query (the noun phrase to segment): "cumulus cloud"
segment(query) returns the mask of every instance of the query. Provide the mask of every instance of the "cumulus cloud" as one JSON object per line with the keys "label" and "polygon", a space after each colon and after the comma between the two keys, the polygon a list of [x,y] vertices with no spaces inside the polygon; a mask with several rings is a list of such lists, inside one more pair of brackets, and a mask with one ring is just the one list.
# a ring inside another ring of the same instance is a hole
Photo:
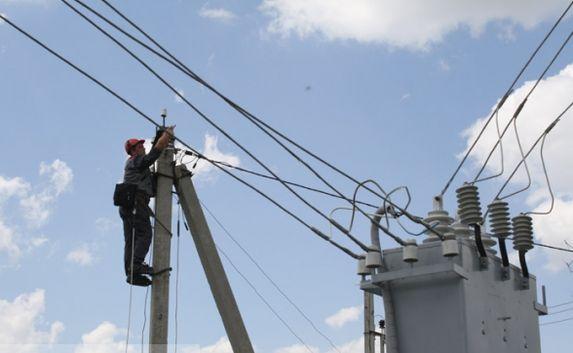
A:
{"label": "cumulus cloud", "polygon": [[312,346],[307,346],[300,344],[296,344],[289,346],[280,348],[275,350],[274,353],[308,353],[309,348],[312,352],[318,353],[320,351],[319,348]]}
{"label": "cumulus cloud", "polygon": [[69,252],[66,257],[66,260],[70,262],[75,263],[81,266],[88,266],[94,263],[94,256],[88,246],[85,244]]}
{"label": "cumulus cloud", "polygon": [[48,330],[44,331],[38,327],[46,325],[41,318],[45,310],[45,294],[44,290],[37,290],[31,293],[20,295],[11,302],[6,300],[0,299],[0,353],[32,353],[39,352],[40,348],[45,345],[51,345],[57,342],[58,337],[64,329],[64,325],[60,322],[56,321],[50,325]]}
{"label": "cumulus cloud", "polygon": [[104,234],[117,229],[120,228],[120,222],[116,219],[112,219],[105,217],[100,217],[95,220],[95,226],[98,232]]}
{"label": "cumulus cloud", "polygon": [[[363,353],[364,349],[363,336],[356,339],[337,346],[337,349],[331,349],[324,352],[329,353]],[[299,344],[295,344],[290,346],[280,348],[274,351],[274,353],[308,353],[308,348],[314,353],[320,353],[320,349],[316,347],[310,346],[307,348],[306,346]]]}
{"label": "cumulus cloud", "polygon": [[[544,154],[552,186],[556,196],[555,210],[548,216],[533,216],[535,236],[546,243],[559,246],[564,246],[563,240],[573,240],[573,236],[565,232],[573,219],[573,190],[569,184],[573,178],[573,160],[570,156],[570,152],[573,148],[573,140],[568,136],[573,127],[573,111],[569,111],[549,134],[545,143]],[[543,80],[531,96],[518,118],[517,126],[522,143],[526,152],[547,127],[571,102],[571,93],[573,89],[573,63],[554,75]],[[525,210],[512,208],[513,213],[548,209],[550,199],[538,147],[527,160],[532,178],[532,186],[528,193]],[[503,141],[504,159],[506,168],[503,177],[497,179],[499,187],[521,158],[513,129],[509,129]],[[520,103],[535,83],[532,81],[526,82],[509,97],[499,113],[499,119],[502,127],[506,125]],[[470,157],[476,166],[480,166],[497,140],[497,134],[493,120]],[[546,254],[548,268],[554,270],[567,268],[563,263],[572,256],[547,249],[542,250]],[[486,117],[479,119],[462,134],[467,141],[468,148],[485,122]],[[523,186],[528,182],[522,167],[507,188],[504,195]],[[495,153],[484,174],[497,172],[500,167],[500,154]]]}
{"label": "cumulus cloud", "polygon": [[62,161],[57,159],[50,164],[42,162],[39,169],[39,176],[48,180],[45,184],[34,186],[20,177],[8,178],[0,176],[0,253],[5,253],[13,260],[18,258],[22,254],[21,245],[27,243],[30,249],[38,247],[45,243],[48,239],[43,236],[30,238],[25,240],[18,228],[22,228],[19,223],[7,222],[4,212],[10,209],[7,204],[12,199],[17,201],[22,211],[19,215],[27,226],[37,228],[45,224],[52,212],[52,209],[59,196],[70,188],[73,178],[73,171]]}
{"label": "cumulus cloud", "polygon": [[348,307],[340,309],[339,311],[325,319],[325,323],[331,327],[340,328],[346,324],[352,322],[356,321],[359,319],[361,312],[361,306],[357,306],[353,307]]}
{"label": "cumulus cloud", "polygon": [[[233,166],[240,166],[240,158],[230,153],[225,153],[220,150],[218,146],[218,139],[215,135],[205,134],[204,139],[204,144],[201,153],[210,159],[223,162]],[[210,163],[202,159],[199,159],[194,169],[194,174],[206,180],[212,180],[215,176],[214,172],[219,169],[215,167]],[[194,157],[186,156],[182,160],[183,163],[189,163],[187,167],[191,168],[195,163]],[[182,146],[177,146],[183,148]]]}
{"label": "cumulus cloud", "polygon": [[212,345],[205,346],[195,345],[190,345],[182,348],[182,353],[233,353],[233,351],[230,342],[227,337],[222,337]]}
{"label": "cumulus cloud", "polygon": [[44,224],[51,214],[53,204],[62,193],[68,190],[71,185],[73,178],[73,173],[70,167],[63,161],[57,159],[50,164],[41,162],[39,174],[49,179],[48,185],[44,189],[37,193],[29,195],[21,200],[20,204],[24,211],[24,216],[28,221],[31,226],[38,227]]}
{"label": "cumulus cloud", "polygon": [[568,4],[569,0],[507,0],[503,1],[491,0],[474,1],[470,0],[411,0],[406,4],[400,0],[355,0],[351,2],[346,0],[263,0],[260,9],[271,18],[266,30],[284,36],[297,35],[301,38],[318,35],[328,40],[353,40],[363,43],[383,43],[393,47],[417,50],[426,49],[433,44],[441,42],[447,34],[462,28],[468,29],[472,35],[477,36],[482,32],[488,23],[501,21],[529,29],[546,20],[556,17]]}
{"label": "cumulus cloud", "polygon": [[[109,322],[104,322],[92,331],[83,335],[82,336],[82,342],[75,348],[74,353],[125,353],[125,337],[126,331]],[[128,348],[128,352],[135,352],[134,347],[130,345]]]}
{"label": "cumulus cloud", "polygon": [[214,8],[202,7],[199,12],[199,14],[201,17],[210,19],[222,22],[227,23],[231,22],[236,19],[237,16],[232,12],[223,8]]}

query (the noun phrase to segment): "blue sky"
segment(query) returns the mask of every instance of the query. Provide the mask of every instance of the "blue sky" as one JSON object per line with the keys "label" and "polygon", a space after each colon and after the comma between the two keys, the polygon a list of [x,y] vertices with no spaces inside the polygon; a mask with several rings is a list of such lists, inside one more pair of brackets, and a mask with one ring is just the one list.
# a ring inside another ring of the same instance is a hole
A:
{"label": "blue sky", "polygon": [[[424,1],[373,1],[266,0],[250,1],[145,1],[113,2],[211,84],[278,129],[359,179],[373,178],[388,189],[407,184],[413,196],[412,213],[424,216],[483,122],[568,1],[438,1],[431,6]],[[0,24],[0,92],[4,130],[0,145],[4,151],[0,180],[0,313],[8,319],[0,323],[0,343],[31,343],[9,351],[33,352],[56,351],[85,352],[87,343],[107,343],[101,352],[123,352],[129,291],[123,277],[122,254],[123,241],[118,214],[110,201],[114,184],[122,177],[125,138],[154,136],[154,128],[107,93],[64,65],[5,24]],[[356,308],[362,303],[353,259],[337,251],[248,189],[215,170],[202,165],[196,179],[199,196],[290,297],[345,352],[357,352],[363,324]],[[0,0],[0,12],[121,93],[157,121],[162,108],[169,109],[168,124],[176,124],[177,136],[211,156],[261,171],[251,159],[207,124],[134,61],[57,0]],[[225,335],[189,235],[181,233],[178,338],[182,351],[228,352]],[[260,132],[205,89],[140,50],[182,93],[284,178],[323,188],[319,181]],[[545,154],[557,201],[552,215],[534,218],[537,241],[563,246],[573,222],[571,142],[567,135],[573,122],[564,118],[547,140]],[[566,47],[520,116],[520,133],[527,149],[542,130],[571,100],[573,70],[572,48]],[[304,351],[231,266],[223,259],[253,342],[259,352],[297,353]],[[332,348],[277,292],[233,242],[209,219],[216,242],[309,346],[326,353]],[[531,270],[548,288],[549,305],[573,300],[572,275],[565,264],[572,256],[535,248],[530,255]],[[573,26],[568,16],[523,76],[499,117],[505,123]],[[511,200],[512,213],[547,208],[549,199],[537,151],[530,160],[534,187]],[[327,232],[328,224],[279,186],[266,181],[248,178],[310,223]],[[492,125],[446,196],[445,208],[455,211],[454,188],[473,176],[496,139]],[[573,321],[541,327],[543,352],[562,352]],[[140,342],[146,289],[135,289],[131,341]],[[520,158],[514,139],[510,133],[504,142],[506,167],[510,171]],[[348,195],[355,186],[313,161],[313,166]],[[344,203],[321,196],[303,193],[325,213]],[[489,202],[504,180],[500,178],[480,185],[484,202]],[[361,218],[353,232],[367,240],[368,222]],[[100,1],[87,2],[117,20]],[[567,312],[541,319],[547,322],[569,317]],[[519,173],[510,187],[517,188],[526,180]],[[346,225],[348,214],[336,213],[336,219]],[[396,246],[389,239],[383,239],[384,248]],[[495,158],[488,173],[500,167]],[[379,202],[362,192],[362,199]],[[351,247],[339,233],[335,238]],[[176,327],[170,326],[171,341]]]}

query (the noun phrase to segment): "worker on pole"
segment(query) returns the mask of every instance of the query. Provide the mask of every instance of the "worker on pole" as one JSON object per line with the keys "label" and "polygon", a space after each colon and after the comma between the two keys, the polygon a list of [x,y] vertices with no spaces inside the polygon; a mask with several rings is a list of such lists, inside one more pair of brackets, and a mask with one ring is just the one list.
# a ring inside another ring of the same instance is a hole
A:
{"label": "worker on pole", "polygon": [[152,229],[150,219],[152,212],[149,206],[150,199],[153,195],[153,184],[150,166],[160,157],[161,153],[169,144],[174,136],[174,125],[165,129],[155,144],[147,154],[144,147],[145,140],[132,138],[125,142],[125,150],[129,157],[125,164],[123,184],[131,195],[126,196],[134,201],[130,203],[119,206],[119,212],[123,225],[125,243],[124,254],[124,267],[128,283],[145,286],[152,283],[145,275],[153,275],[153,268],[144,262],[152,240]]}

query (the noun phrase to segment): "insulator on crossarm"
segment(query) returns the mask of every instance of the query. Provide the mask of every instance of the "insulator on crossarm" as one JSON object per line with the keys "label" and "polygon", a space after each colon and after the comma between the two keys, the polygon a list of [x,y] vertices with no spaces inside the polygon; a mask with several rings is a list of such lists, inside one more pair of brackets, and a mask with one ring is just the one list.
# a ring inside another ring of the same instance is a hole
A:
{"label": "insulator on crossarm", "polygon": [[483,223],[483,219],[481,209],[479,194],[477,186],[470,184],[466,183],[461,187],[456,190],[458,205],[458,210],[460,218],[461,223],[468,225],[475,224],[479,224]]}
{"label": "insulator on crossarm", "polygon": [[511,235],[512,231],[512,228],[508,203],[504,201],[500,200],[494,200],[488,207],[488,211],[491,231],[493,236],[504,239]]}
{"label": "insulator on crossarm", "polygon": [[518,251],[526,252],[533,248],[533,230],[532,219],[529,215],[521,214],[512,219],[513,227],[513,248]]}
{"label": "insulator on crossarm", "polygon": [[366,259],[364,258],[362,258],[358,260],[358,263],[357,274],[361,276],[365,276],[371,274],[371,270],[366,267]]}
{"label": "insulator on crossarm", "polygon": [[427,217],[423,220],[428,224],[430,224],[433,231],[431,231],[430,230],[426,231],[427,238],[426,238],[423,243],[435,241],[439,241],[441,239],[433,232],[434,231],[442,235],[453,234],[453,230],[450,225],[453,223],[453,219],[449,216],[448,212],[443,209],[443,202],[441,197],[435,197],[434,200],[433,210],[429,212]]}

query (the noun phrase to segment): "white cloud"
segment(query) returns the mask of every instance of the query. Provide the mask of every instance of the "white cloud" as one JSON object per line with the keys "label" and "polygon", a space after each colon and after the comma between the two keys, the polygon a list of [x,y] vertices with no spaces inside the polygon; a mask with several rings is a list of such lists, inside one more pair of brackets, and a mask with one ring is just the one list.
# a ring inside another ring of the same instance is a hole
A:
{"label": "white cloud", "polygon": [[32,238],[26,241],[18,230],[21,226],[13,221],[7,222],[4,212],[10,208],[6,205],[10,199],[17,199],[23,212],[18,214],[29,227],[39,227],[46,223],[59,196],[70,188],[73,177],[72,170],[62,161],[57,159],[50,164],[41,163],[39,170],[39,176],[49,179],[45,185],[33,187],[21,177],[7,178],[0,176],[0,253],[5,253],[13,260],[17,259],[22,253],[20,246],[25,243],[30,248],[39,247],[47,241],[44,236]]}
{"label": "white cloud", "polygon": [[233,353],[231,345],[227,337],[221,337],[217,342],[212,345],[202,347],[198,345],[192,345],[182,348],[181,351],[183,353]]}
{"label": "white cloud", "polygon": [[51,164],[47,164],[44,162],[41,163],[40,168],[40,176],[48,175],[54,192],[55,192],[55,196],[58,196],[69,188],[73,179],[73,173],[71,169],[66,163],[56,158]]}
{"label": "white cloud", "polygon": [[[364,348],[363,337],[359,337],[359,338],[337,346],[337,349],[330,349],[325,353],[364,353]],[[309,349],[314,353],[320,353],[320,349],[316,347],[312,346],[307,347],[301,344],[296,344],[289,346],[280,348],[275,350],[274,353],[309,353],[308,350]]]}
{"label": "white cloud", "polygon": [[9,227],[0,219],[0,251],[8,254],[12,260],[17,258],[21,255],[21,251],[20,247],[16,244],[15,239],[15,231]]}
{"label": "white cloud", "polygon": [[353,322],[358,320],[361,314],[361,306],[356,306],[354,307],[348,307],[340,309],[339,311],[325,319],[325,323],[331,327],[340,328],[349,322]]}
{"label": "white cloud", "polygon": [[567,5],[569,0],[548,0],[544,1],[530,0],[483,0],[479,1],[465,0],[411,0],[406,4],[400,0],[355,0],[351,2],[344,0],[263,0],[260,9],[271,18],[267,28],[269,32],[284,36],[297,35],[302,39],[314,35],[319,35],[329,40],[353,40],[363,43],[383,43],[393,47],[412,49],[417,50],[426,49],[433,44],[441,42],[447,34],[461,28],[469,29],[473,36],[479,35],[490,22],[502,21],[529,29],[545,20],[555,18]]}
{"label": "white cloud", "polygon": [[[214,160],[224,162],[230,165],[237,166],[241,165],[239,157],[221,151],[218,146],[218,139],[215,135],[205,134],[204,139],[204,145],[201,153],[208,158]],[[212,164],[200,158],[194,170],[195,175],[207,180],[210,180],[214,178],[214,172],[219,169],[213,166]],[[182,159],[182,163],[189,163],[188,167],[191,168],[194,163],[194,158],[187,156]],[[177,147],[184,148],[183,146],[179,146]]]}
{"label": "white cloud", "polygon": [[0,202],[2,202],[13,196],[22,196],[26,194],[30,189],[30,185],[21,178],[17,177],[9,179],[5,179],[4,177],[0,176]]}
{"label": "white cloud", "polygon": [[88,266],[94,263],[94,256],[88,246],[84,244],[68,253],[66,257],[67,261],[75,263],[81,266]]}
{"label": "white cloud", "polygon": [[20,295],[11,302],[0,299],[0,353],[32,353],[39,352],[40,347],[44,345],[51,345],[57,342],[59,334],[63,331],[64,327],[62,323],[57,321],[51,324],[48,331],[43,331],[38,327],[45,324],[41,318],[42,315],[45,310],[45,294],[44,290],[37,290],[31,293]]}
{"label": "white cloud", "polygon": [[309,350],[316,353],[320,352],[319,348],[312,346],[307,346],[300,344],[296,344],[289,346],[280,348],[275,350],[274,353],[309,353]]}
{"label": "white cloud", "polygon": [[210,8],[204,7],[198,12],[201,17],[219,21],[221,22],[228,23],[236,19],[237,16],[232,12],[223,8]]}
{"label": "white cloud", "polygon": [[[573,130],[573,111],[569,111],[547,137],[544,154],[552,186],[557,199],[553,213],[548,216],[534,216],[534,231],[537,238],[551,244],[563,246],[563,240],[572,239],[571,235],[567,234],[567,225],[572,225],[573,215],[573,190],[569,182],[573,179],[573,160],[570,156],[570,152],[573,148],[573,142],[568,133]],[[533,93],[518,118],[518,130],[526,152],[542,132],[571,102],[570,92],[573,92],[573,63],[557,74],[542,81]],[[535,209],[544,210],[548,208],[549,197],[538,147],[527,160],[532,176],[532,187],[528,193],[525,210],[512,208],[513,215]],[[512,127],[507,133],[503,141],[505,165],[505,174],[496,180],[495,189],[499,188],[521,158]],[[510,96],[500,111],[499,115],[501,126],[505,126],[520,103],[535,83],[531,81],[525,83]],[[475,165],[480,166],[497,140],[494,121],[492,121],[471,156]],[[568,256],[545,248],[543,252],[547,255],[547,267],[553,270],[566,269],[563,261]],[[467,147],[474,140],[487,118],[481,118],[462,134],[467,141]],[[504,195],[525,185],[527,179],[522,167],[502,195]],[[489,163],[484,176],[498,171],[500,167],[500,159],[498,151]]]}
{"label": "white cloud", "polygon": [[[82,342],[75,348],[74,353],[125,353],[125,337],[126,331],[109,322],[104,322],[92,331],[83,335],[82,336]],[[128,352],[135,352],[134,347],[130,345],[128,348]],[[117,336],[124,336],[117,340]]]}
{"label": "white cloud", "polygon": [[28,221],[30,226],[37,227],[45,224],[51,214],[53,205],[59,196],[70,188],[73,178],[73,173],[66,163],[58,159],[50,164],[41,162],[39,174],[48,178],[50,183],[41,191],[21,199],[20,204],[24,211],[24,216]]}

